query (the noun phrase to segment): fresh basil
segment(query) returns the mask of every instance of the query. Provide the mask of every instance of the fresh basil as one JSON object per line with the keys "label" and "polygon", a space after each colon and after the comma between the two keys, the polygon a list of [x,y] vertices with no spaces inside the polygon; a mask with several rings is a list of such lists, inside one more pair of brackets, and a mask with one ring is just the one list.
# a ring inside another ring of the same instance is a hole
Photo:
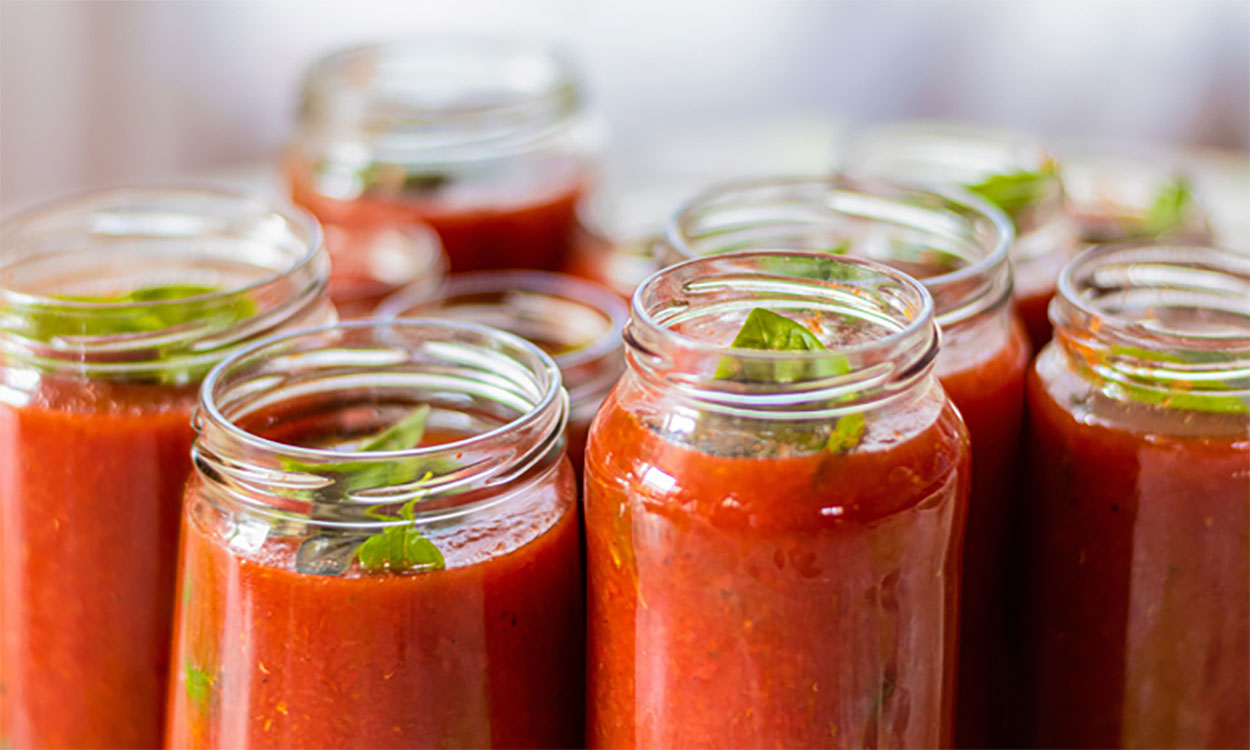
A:
{"label": "fresh basil", "polygon": [[1142,234],[1155,237],[1184,226],[1189,215],[1194,208],[1194,200],[1188,181],[1182,176],[1178,176],[1173,180],[1161,188],[1154,199],[1142,222],[1140,229]]}
{"label": "fresh basil", "polygon": [[384,520],[404,520],[410,523],[386,528],[381,532],[367,538],[356,551],[357,558],[362,568],[370,573],[383,571],[404,572],[414,571],[425,572],[440,570],[446,568],[445,559],[440,550],[416,529],[414,507],[421,498],[417,497],[404,504],[396,517],[374,512],[370,514]]}
{"label": "fresh basil", "polygon": [[967,189],[983,198],[1003,211],[1014,223],[1018,223],[1028,209],[1046,196],[1057,174],[1054,164],[1049,162],[1041,168],[1033,171],[1021,170],[992,175],[979,182],[965,185]]}
{"label": "fresh basil", "polygon": [[[1101,388],[1108,396],[1176,410],[1240,414],[1250,413],[1250,401],[1244,395],[1209,391],[1197,392],[1171,387],[1163,381],[1153,383],[1137,381],[1129,382],[1119,380],[1103,379]],[[1163,352],[1158,352],[1132,346],[1113,346],[1106,358],[1130,358],[1144,362],[1175,363],[1183,361],[1181,357]],[[1109,362],[1104,365],[1113,370],[1117,369],[1115,365]]]}
{"label": "fresh basil", "polygon": [[[828,348],[808,329],[793,319],[763,308],[754,308],[750,312],[731,344],[732,348],[774,351],[804,351],[827,352]],[[836,376],[849,372],[849,363],[845,357],[831,353],[828,357],[811,362],[780,360],[773,362],[744,362],[737,358],[726,358],[721,361],[714,376],[718,379],[729,379],[747,382],[768,382],[785,383]],[[858,445],[865,430],[865,419],[863,413],[854,413],[838,419],[823,446],[832,453],[846,453]]]}
{"label": "fresh basil", "polygon": [[215,680],[213,676],[203,669],[188,662],[185,666],[184,677],[185,691],[188,699],[202,711],[206,708],[209,702]]}
{"label": "fresh basil", "polygon": [[[99,337],[156,332],[192,323],[210,323],[220,328],[255,315],[256,305],[252,299],[241,296],[228,300],[205,298],[220,293],[220,288],[185,283],[140,288],[123,294],[102,296],[57,296],[20,311],[27,321],[24,333],[29,338],[44,342],[66,337]],[[108,307],[84,309],[77,305],[57,304],[66,303],[97,303]],[[178,304],[170,304],[180,300],[186,300]]]}

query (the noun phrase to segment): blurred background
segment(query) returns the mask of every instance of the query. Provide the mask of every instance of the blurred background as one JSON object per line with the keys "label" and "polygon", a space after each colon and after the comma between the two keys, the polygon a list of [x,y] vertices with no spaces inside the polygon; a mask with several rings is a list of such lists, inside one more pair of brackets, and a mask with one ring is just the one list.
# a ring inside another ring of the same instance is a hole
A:
{"label": "blurred background", "polygon": [[560,42],[580,60],[594,106],[605,115],[613,135],[608,168],[643,179],[659,174],[714,176],[741,172],[818,171],[826,166],[843,133],[866,124],[900,118],[943,117],[1029,130],[1051,137],[1122,144],[1170,144],[1207,156],[1246,151],[1250,140],[1250,2],[1223,2],[784,2],[515,2],[510,0],[438,2],[49,2],[2,0],[0,8],[0,206],[4,213],[63,193],[112,184],[200,175],[272,159],[280,152],[292,120],[300,73],[312,59],[331,48],[381,38],[446,31],[535,36]]}

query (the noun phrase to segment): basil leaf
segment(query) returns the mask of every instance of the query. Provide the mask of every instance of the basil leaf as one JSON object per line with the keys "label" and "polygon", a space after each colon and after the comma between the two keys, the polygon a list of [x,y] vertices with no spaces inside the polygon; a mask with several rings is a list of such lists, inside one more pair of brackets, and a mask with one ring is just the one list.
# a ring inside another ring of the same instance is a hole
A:
{"label": "basil leaf", "polygon": [[[312,464],[290,459],[281,459],[281,466],[285,471],[339,475],[336,485],[348,492],[364,489],[399,485],[411,482],[431,468],[431,462],[423,459],[408,458],[385,462],[373,461],[347,461],[317,464]],[[366,440],[359,448],[359,452],[398,451],[416,448],[422,440],[431,409],[428,405],[422,405],[407,416]],[[447,473],[455,467],[445,467],[440,464],[438,473]]]}
{"label": "basil leaf", "polygon": [[[763,308],[753,308],[731,344],[732,348],[777,351],[828,351],[827,347],[807,328],[788,317]],[[784,360],[772,363],[746,363],[734,358],[723,358],[714,376],[718,379],[732,379],[750,382],[793,382],[803,379],[816,379],[844,374],[849,371],[849,363],[844,356],[831,354],[826,358],[810,363]],[[865,430],[865,417],[861,412],[839,418],[825,443],[825,449],[835,453],[846,453],[858,445]]]}
{"label": "basil leaf", "polygon": [[1163,187],[1156,196],[1141,225],[1141,231],[1148,236],[1157,236],[1181,227],[1185,224],[1187,217],[1194,207],[1193,197],[1188,181],[1182,176],[1177,176],[1173,181]]}
{"label": "basil leaf", "polygon": [[[140,288],[124,294],[101,296],[57,296],[52,300],[68,302],[85,302],[119,306],[87,310],[71,305],[58,305],[55,301],[32,306],[20,313],[29,319],[26,335],[34,340],[49,342],[58,337],[96,337],[156,332],[195,322],[211,322],[214,326],[225,327],[256,314],[255,302],[247,297],[228,299],[192,299],[220,293],[220,289],[204,285],[174,284]],[[155,302],[171,302],[186,299],[186,303],[137,306]]]}
{"label": "basil leaf", "polygon": [[362,568],[368,572],[393,571],[414,571],[426,572],[445,569],[445,558],[433,543],[418,532],[413,525],[391,527],[366,539],[357,550],[356,554]]}
{"label": "basil leaf", "polygon": [[213,676],[203,669],[188,662],[185,666],[184,677],[185,689],[188,699],[202,711],[207,707],[215,680]]}
{"label": "basil leaf", "polygon": [[1035,171],[1022,170],[989,176],[981,182],[964,185],[967,189],[983,198],[1003,211],[1016,224],[1028,208],[1046,196],[1048,189],[1057,174],[1053,163],[1048,163],[1040,169]]}
{"label": "basil leaf", "polygon": [[[1210,391],[1196,392],[1172,388],[1162,381],[1152,384],[1103,379],[1101,388],[1109,396],[1177,410],[1241,414],[1250,413],[1250,403],[1245,396],[1234,393],[1224,394]],[[1157,352],[1134,346],[1114,346],[1107,355],[1100,355],[1107,358],[1129,358],[1146,363],[1157,362],[1161,364],[1182,362],[1182,358],[1163,352]],[[1115,370],[1117,365],[1105,361],[1105,366]]]}
{"label": "basil leaf", "polygon": [[366,452],[405,450],[417,447],[422,439],[431,409],[429,405],[422,405],[410,415],[395,423],[362,445],[359,451]]}

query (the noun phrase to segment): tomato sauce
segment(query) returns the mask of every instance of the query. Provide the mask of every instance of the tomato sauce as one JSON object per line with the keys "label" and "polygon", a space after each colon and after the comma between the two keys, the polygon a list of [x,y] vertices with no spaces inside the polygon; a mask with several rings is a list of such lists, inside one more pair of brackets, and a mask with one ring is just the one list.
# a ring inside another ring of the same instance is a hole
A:
{"label": "tomato sauce", "polygon": [[121,383],[66,381],[45,374],[27,404],[0,398],[0,500],[3,546],[2,559],[3,649],[0,653],[0,733],[8,747],[157,747],[161,740],[174,588],[174,564],[182,490],[190,468],[189,450],[194,434],[188,419],[195,400],[195,388]]}
{"label": "tomato sauce", "polygon": [[538,494],[520,516],[490,518],[484,527],[464,526],[455,536],[436,540],[446,556],[446,569],[414,574],[365,573],[355,565],[340,577],[299,573],[294,560],[299,540],[272,535],[251,552],[230,541],[232,522],[224,523],[218,511],[194,500],[204,487],[194,482],[189,489],[181,562],[184,579],[176,618],[177,640],[167,743],[169,747],[571,747],[579,744],[582,730],[583,601],[578,512],[571,467],[562,460],[554,482],[528,491]]}
{"label": "tomato sauce", "polygon": [[966,495],[967,437],[957,415],[935,388],[922,398],[930,405],[890,423],[891,436],[847,454],[780,455],[772,458],[717,454],[669,441],[656,431],[663,410],[622,400],[620,386],[595,419],[588,456],[586,513],[589,581],[588,744],[593,747],[932,747],[951,742],[960,546]]}
{"label": "tomato sauce", "polygon": [[422,198],[363,197],[348,201],[334,199],[318,192],[297,172],[291,180],[292,198],[324,222],[360,229],[376,226],[419,222],[430,225],[438,234],[448,258],[449,269],[452,273],[479,270],[513,268],[559,269],[568,261],[578,234],[577,208],[583,193],[582,180],[572,178],[537,193],[489,201],[484,198],[464,203]]}
{"label": "tomato sauce", "polygon": [[1010,531],[1017,508],[1017,470],[1025,375],[1030,353],[1029,341],[1014,314],[1005,326],[991,326],[994,331],[971,331],[971,335],[950,334],[938,358],[937,375],[967,425],[972,447],[972,486],[964,548],[957,742],[962,747],[1002,746],[1010,707],[1006,608],[1003,604],[1009,592]]}
{"label": "tomato sauce", "polygon": [[[1250,660],[1250,441],[1243,415],[1174,414],[1173,429],[1157,429],[1161,409],[1131,402],[1116,405],[1117,424],[1080,414],[1089,400],[1043,379],[1035,368],[1028,381],[1032,495],[1027,514],[1025,612],[1020,675],[1027,712],[1023,744],[1038,747],[1245,747],[1250,743],[1249,694],[1246,667]],[[1223,417],[1223,430],[1203,431],[1199,425]],[[1038,360],[1058,355],[1048,349]]]}

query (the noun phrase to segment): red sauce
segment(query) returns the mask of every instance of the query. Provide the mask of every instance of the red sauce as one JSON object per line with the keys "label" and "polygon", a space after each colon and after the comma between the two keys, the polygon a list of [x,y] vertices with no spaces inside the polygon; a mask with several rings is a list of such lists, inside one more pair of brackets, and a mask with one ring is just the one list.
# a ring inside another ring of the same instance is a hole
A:
{"label": "red sauce", "polygon": [[188,421],[196,389],[94,382],[59,382],[46,375],[27,405],[0,404],[0,503],[2,510],[2,627],[0,729],[7,747],[156,747],[161,739],[174,586],[175,551],[182,490],[190,468],[189,449],[194,434]]}
{"label": "red sauce", "polygon": [[522,518],[502,530],[489,527],[466,534],[462,554],[444,546],[448,568],[424,574],[368,574],[354,567],[340,577],[297,573],[293,560],[297,539],[269,537],[255,553],[231,549],[220,528],[219,512],[193,499],[203,489],[195,482],[189,487],[181,566],[184,577],[179,605],[167,744],[172,747],[572,747],[580,743],[582,727],[583,611],[578,514],[571,468],[565,460]]}
{"label": "red sauce", "polygon": [[1242,415],[1239,429],[1207,436],[1193,427],[1213,415],[1172,413],[1171,425],[1184,424],[1190,435],[1150,427],[1160,413],[1139,403],[1118,406],[1115,424],[1074,414],[1072,396],[1033,370],[1028,383],[1032,496],[1028,507],[1022,685],[1028,714],[1024,744],[1039,747],[1247,747],[1250,742],[1248,664],[1250,660],[1250,442]]}
{"label": "red sauce", "polygon": [[[1004,601],[1009,591],[1007,564],[1010,554],[1010,531],[1018,494],[1016,477],[1023,401],[1023,387],[1029,356],[1029,343],[1019,323],[1011,319],[1006,336],[949,336],[938,362],[938,377],[963,417],[970,435],[972,450],[972,485],[964,550],[958,712],[956,742],[961,747],[1003,746],[1011,676],[1007,670],[1008,648]],[[988,329],[996,321],[986,321]]]}
{"label": "red sauce", "polygon": [[1033,293],[1025,294],[1017,292],[1015,299],[1015,303],[1031,344],[1033,351],[1038,351],[1052,338],[1053,330],[1048,314],[1049,304],[1056,291],[1053,282],[1049,287]]}
{"label": "red sauce", "polygon": [[593,747],[663,747],[936,746],[949,743],[953,704],[959,556],[966,492],[966,436],[954,410],[937,403],[890,439],[841,457],[825,453],[764,458],[714,455],[670,442],[641,422],[637,413],[653,413],[652,405],[620,403],[620,386],[595,419],[588,453],[586,506],[589,585],[588,744]]}
{"label": "red sauce", "polygon": [[481,201],[463,205],[431,199],[361,198],[350,201],[335,200],[319,193],[297,172],[291,182],[293,200],[308,209],[322,221],[357,228],[408,222],[424,222],[436,230],[444,247],[451,272],[509,268],[529,268],[556,270],[563,266],[572,252],[578,226],[577,207],[583,192],[581,181],[572,179],[541,193],[492,203]]}

